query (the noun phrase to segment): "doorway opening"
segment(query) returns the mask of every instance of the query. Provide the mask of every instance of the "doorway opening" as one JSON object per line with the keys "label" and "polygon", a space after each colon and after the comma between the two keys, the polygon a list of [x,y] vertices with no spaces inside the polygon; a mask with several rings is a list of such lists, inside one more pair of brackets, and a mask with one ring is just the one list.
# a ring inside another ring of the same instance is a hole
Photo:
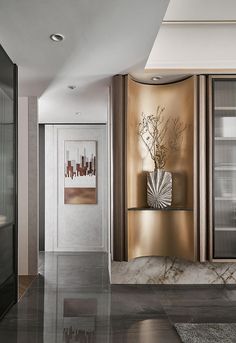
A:
{"label": "doorway opening", "polygon": [[107,124],[44,124],[39,124],[39,252],[43,254],[49,252],[59,253],[68,252],[91,252],[108,252],[109,248],[109,213],[110,209],[109,198],[110,181],[109,168],[109,160]]}

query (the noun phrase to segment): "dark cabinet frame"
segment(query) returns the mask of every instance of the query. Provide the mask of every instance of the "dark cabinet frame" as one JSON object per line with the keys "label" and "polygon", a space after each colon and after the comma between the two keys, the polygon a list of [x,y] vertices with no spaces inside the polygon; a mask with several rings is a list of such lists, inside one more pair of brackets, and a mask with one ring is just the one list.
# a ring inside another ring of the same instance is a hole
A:
{"label": "dark cabinet frame", "polygon": [[[11,84],[13,89],[13,109],[14,131],[14,138],[13,142],[14,148],[13,156],[15,173],[14,176],[14,197],[13,201],[14,211],[14,222],[5,224],[0,227],[4,228],[11,226],[13,234],[12,237],[13,242],[12,243],[13,251],[11,252],[13,259],[13,271],[11,275],[0,285],[0,299],[1,303],[0,318],[4,316],[11,307],[11,306],[17,302],[18,298],[18,191],[17,193],[18,185],[18,162],[17,158],[18,154],[18,134],[17,136],[18,128],[18,70],[17,65],[13,63],[1,45],[0,46],[1,59],[0,62],[0,68],[2,68],[2,72],[1,75],[2,81],[7,83],[8,78],[12,80]],[[6,68],[7,65],[10,68]]]}
{"label": "dark cabinet frame", "polygon": [[232,80],[236,81],[236,75],[209,75],[208,78],[208,91],[207,93],[208,97],[207,126],[207,135],[208,147],[207,151],[208,167],[207,171],[208,183],[207,187],[208,199],[208,242],[209,260],[213,262],[235,262],[236,259],[232,258],[217,258],[215,255],[215,242],[214,244],[215,236],[215,223],[214,200],[214,196],[215,192],[214,187],[214,144],[214,136],[213,132],[214,128],[214,105],[215,101],[214,96],[214,80],[225,81]]}

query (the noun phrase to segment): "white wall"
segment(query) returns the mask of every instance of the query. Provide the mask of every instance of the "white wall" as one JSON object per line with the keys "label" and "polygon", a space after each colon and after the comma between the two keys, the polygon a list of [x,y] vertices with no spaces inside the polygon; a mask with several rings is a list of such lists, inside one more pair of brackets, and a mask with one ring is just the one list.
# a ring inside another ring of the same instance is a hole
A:
{"label": "white wall", "polygon": [[[19,213],[19,275],[37,274],[38,233],[38,229],[35,222],[38,211],[36,198],[38,185],[36,165],[38,157],[37,155],[38,145],[37,133],[38,129],[37,124],[37,113],[36,98],[32,97],[21,97],[19,100],[19,154],[19,173],[18,177],[19,181]],[[83,105],[90,117],[89,123],[101,123],[105,124],[108,120],[109,109],[108,108],[109,101],[108,94],[108,89],[102,88],[101,93],[97,92],[97,96],[104,94],[98,102],[94,97],[94,102],[87,99],[87,103]],[[110,232],[110,195],[108,187],[110,187],[110,147],[105,146],[106,156],[108,160],[106,167],[107,181],[106,187],[107,207],[105,217],[108,226],[105,231],[105,244],[103,250],[109,250],[110,246],[109,236]],[[75,102],[73,100],[68,109],[65,105],[61,107],[59,116],[48,116],[44,117],[39,115],[41,119],[41,123],[46,122],[58,121],[62,120],[65,123],[72,121],[74,116],[68,117],[68,111],[73,107]],[[51,183],[48,184],[46,179],[46,188],[51,194],[52,198],[54,189]],[[78,116],[77,122],[85,124],[87,116]],[[34,179],[29,178],[29,167],[31,171],[32,164],[33,166]],[[109,139],[110,126],[105,126],[106,136]],[[53,104],[49,101],[47,107],[53,109]],[[31,161],[28,160],[31,153]],[[49,218],[53,221],[53,215]],[[100,109],[98,112],[95,108]]]}
{"label": "white wall", "polygon": [[[107,138],[106,125],[47,125],[45,128],[45,251],[108,251],[108,191]],[[95,140],[97,143],[97,203],[88,205],[83,204],[79,205],[72,205],[64,204],[64,142],[68,140]]]}
{"label": "white wall", "polygon": [[23,97],[18,99],[18,238],[19,236],[18,245],[19,256],[18,265],[18,271],[20,275],[28,275],[28,97]]}

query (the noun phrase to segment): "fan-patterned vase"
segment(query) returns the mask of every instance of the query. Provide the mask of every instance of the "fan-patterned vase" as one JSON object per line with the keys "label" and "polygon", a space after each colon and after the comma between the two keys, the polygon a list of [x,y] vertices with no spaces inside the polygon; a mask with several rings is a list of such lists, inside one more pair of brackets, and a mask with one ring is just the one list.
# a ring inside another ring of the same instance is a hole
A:
{"label": "fan-patterned vase", "polygon": [[169,172],[162,170],[156,170],[156,171],[148,173],[147,176],[147,200],[148,206],[152,207],[153,208],[164,208],[171,205],[172,199],[172,174]]}

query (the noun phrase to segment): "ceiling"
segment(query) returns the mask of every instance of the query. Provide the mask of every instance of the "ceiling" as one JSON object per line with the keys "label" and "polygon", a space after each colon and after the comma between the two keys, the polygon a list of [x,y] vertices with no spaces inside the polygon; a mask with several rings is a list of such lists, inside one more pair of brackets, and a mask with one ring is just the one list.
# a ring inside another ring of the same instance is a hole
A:
{"label": "ceiling", "polygon": [[164,17],[164,21],[181,20],[185,20],[189,21],[196,20],[236,20],[236,4],[235,0],[223,0],[225,1],[219,0],[170,0],[168,8]]}
{"label": "ceiling", "polygon": [[[50,0],[0,0],[0,40],[2,45],[12,59],[19,66],[19,96],[42,96],[59,97],[68,95],[71,102],[71,94],[66,87],[71,84],[79,87],[79,92],[86,93],[86,89],[92,85],[93,90],[99,82],[106,84],[109,77],[117,73],[132,72],[143,72],[146,61],[167,8],[169,0]],[[59,32],[66,36],[62,43],[54,43],[49,38],[50,34]]]}
{"label": "ceiling", "polygon": [[[234,43],[236,32],[236,0],[162,0],[21,0],[0,0],[0,42],[12,59],[19,66],[19,96],[39,96],[40,122],[96,122],[106,121],[106,114],[108,91],[111,76],[121,73],[130,73],[136,79],[149,83],[153,75],[166,75],[159,83],[172,81],[193,73],[208,72],[236,72],[236,49]],[[66,39],[60,43],[52,42],[48,37],[53,33],[62,33]],[[69,90],[68,85],[76,85],[74,90]]]}
{"label": "ceiling", "polygon": [[236,0],[170,0],[170,2],[161,27],[158,33],[154,44],[146,65],[146,70],[162,74],[179,74],[183,73],[187,74],[200,73],[236,73],[236,48],[234,43],[236,35]]}

